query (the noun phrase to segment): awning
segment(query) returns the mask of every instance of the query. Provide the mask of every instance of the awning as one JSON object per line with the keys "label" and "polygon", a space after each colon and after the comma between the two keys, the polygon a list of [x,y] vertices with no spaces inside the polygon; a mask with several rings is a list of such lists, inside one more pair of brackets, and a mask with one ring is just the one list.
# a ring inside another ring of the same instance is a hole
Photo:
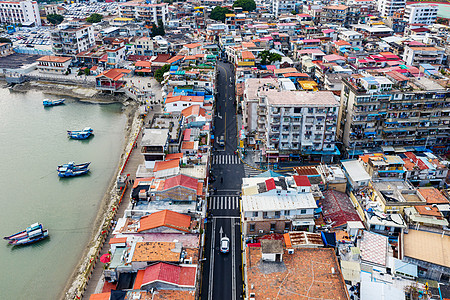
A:
{"label": "awning", "polygon": [[296,220],[292,222],[292,225],[295,226],[304,226],[315,225],[315,222],[312,220]]}

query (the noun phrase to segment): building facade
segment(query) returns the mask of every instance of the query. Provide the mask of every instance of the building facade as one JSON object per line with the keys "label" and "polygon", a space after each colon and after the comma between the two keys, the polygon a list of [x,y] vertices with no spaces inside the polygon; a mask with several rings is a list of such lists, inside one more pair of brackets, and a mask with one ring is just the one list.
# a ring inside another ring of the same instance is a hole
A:
{"label": "building facade", "polygon": [[139,21],[143,21],[148,24],[152,23],[157,24],[160,20],[164,24],[169,21],[169,16],[168,3],[152,3],[148,4],[144,1],[129,1],[119,5],[119,16],[123,18],[133,18]]}
{"label": "building facade", "polygon": [[27,24],[39,26],[41,25],[41,22],[38,5],[36,1],[19,1],[15,2],[11,1],[0,1],[0,22],[3,24]]}
{"label": "building facade", "polygon": [[380,13],[382,17],[387,17],[392,16],[395,12],[405,8],[406,4],[406,0],[378,0],[378,10]]}
{"label": "building facade", "polygon": [[405,11],[403,19],[408,24],[423,24],[430,25],[435,23],[437,17],[438,9],[438,5],[434,4],[427,3],[425,4],[410,4],[406,5]]}
{"label": "building facade", "polygon": [[74,56],[80,52],[85,51],[95,45],[95,42],[93,28],[91,25],[65,24],[60,24],[58,28],[51,33],[51,39],[53,47],[53,52],[57,55],[61,55]]}
{"label": "building facade", "polygon": [[382,76],[376,77],[356,75],[343,80],[343,88],[341,92],[341,105],[337,133],[338,137],[343,143],[345,150],[350,156],[362,154],[365,149],[374,149],[384,146],[425,146],[439,152],[446,152],[450,147],[450,129],[448,125],[450,121],[450,93],[434,81],[426,78],[411,80],[408,87],[398,88],[386,77]]}

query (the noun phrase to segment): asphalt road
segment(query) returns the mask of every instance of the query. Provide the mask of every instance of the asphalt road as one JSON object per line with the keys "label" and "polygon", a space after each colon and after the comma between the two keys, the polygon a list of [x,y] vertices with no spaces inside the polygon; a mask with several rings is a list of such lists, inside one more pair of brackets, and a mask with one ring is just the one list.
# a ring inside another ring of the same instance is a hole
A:
{"label": "asphalt road", "polygon": [[[214,121],[216,141],[222,134],[225,139],[224,148],[215,143],[216,150],[213,154],[211,169],[216,180],[211,184],[213,189],[208,204],[208,211],[210,212],[206,229],[205,258],[204,262],[201,295],[202,299],[216,300],[227,299],[240,299],[243,287],[242,280],[241,232],[239,214],[239,197],[242,180],[244,173],[244,166],[240,161],[235,153],[237,146],[237,130],[234,81],[234,75],[232,65],[218,62],[218,70],[217,91],[219,92],[216,103],[216,113]],[[220,240],[224,235],[231,240],[230,253],[224,254],[219,252]]]}

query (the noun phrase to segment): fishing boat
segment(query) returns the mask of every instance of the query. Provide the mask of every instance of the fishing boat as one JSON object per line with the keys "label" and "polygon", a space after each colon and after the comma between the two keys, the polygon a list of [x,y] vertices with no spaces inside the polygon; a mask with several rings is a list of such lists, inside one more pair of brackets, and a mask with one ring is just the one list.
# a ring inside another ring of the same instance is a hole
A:
{"label": "fishing boat", "polygon": [[43,228],[42,224],[38,223],[34,223],[28,227],[24,230],[15,234],[5,237],[4,238],[4,239],[9,240],[8,244],[15,245],[26,245],[39,241],[48,237],[48,230]]}
{"label": "fishing boat", "polygon": [[53,106],[60,105],[64,103],[65,99],[52,100],[48,99],[44,99],[43,102],[44,107],[48,107]]}
{"label": "fishing boat", "polygon": [[32,232],[38,229],[43,229],[42,224],[38,223],[33,223],[35,224],[32,224],[24,230],[9,236],[4,237],[5,240],[7,240],[22,239],[28,237],[28,233],[31,232]]}
{"label": "fishing boat", "polygon": [[64,168],[60,168],[58,171],[58,176],[61,177],[73,177],[83,175],[88,173],[89,172],[89,168],[79,169],[81,170],[76,170]]}
{"label": "fishing boat", "polygon": [[92,134],[93,133],[93,129],[89,127],[87,127],[82,130],[74,131],[67,131],[69,137],[73,139],[79,139],[81,140],[89,138]]}
{"label": "fishing boat", "polygon": [[88,162],[80,164],[76,164],[73,162],[69,162],[69,163],[61,165],[60,164],[57,168],[58,173],[59,172],[63,170],[70,170],[77,171],[82,170],[88,168],[91,162]]}
{"label": "fishing boat", "polygon": [[36,232],[32,237],[31,235],[27,237],[22,239],[11,240],[10,239],[9,244],[15,246],[19,246],[31,244],[42,240],[48,237],[49,235],[49,233],[47,229],[42,230],[41,228],[40,231],[41,232]]}

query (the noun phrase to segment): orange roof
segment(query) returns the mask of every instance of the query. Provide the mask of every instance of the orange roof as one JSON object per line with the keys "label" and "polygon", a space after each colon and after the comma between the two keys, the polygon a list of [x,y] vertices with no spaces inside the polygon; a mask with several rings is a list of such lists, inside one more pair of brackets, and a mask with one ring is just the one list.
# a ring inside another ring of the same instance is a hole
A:
{"label": "orange roof", "polygon": [[242,42],[242,46],[246,48],[254,48],[257,46],[252,42]]}
{"label": "orange roof", "polygon": [[153,181],[154,178],[155,180],[155,177],[149,177],[145,178],[136,178],[136,179],[133,185],[133,188],[136,188],[139,184],[141,182],[149,182],[149,183]]}
{"label": "orange roof", "polygon": [[241,56],[242,54],[242,59],[255,59],[255,57],[252,52],[248,51],[242,51]]}
{"label": "orange roof", "polygon": [[200,116],[198,115],[205,116],[206,112],[206,110],[199,105],[192,105],[182,110],[182,112],[181,112],[184,117],[188,117],[193,115],[196,116]]}
{"label": "orange roof", "polygon": [[289,233],[287,233],[283,234],[283,235],[286,246],[286,248],[292,248],[292,246]]}
{"label": "orange roof", "polygon": [[334,41],[334,43],[338,46],[344,46],[344,45],[348,46],[352,45],[348,42],[343,40],[337,40],[339,41]]}
{"label": "orange roof", "polygon": [[286,73],[282,75],[285,77],[309,77],[308,74],[304,73],[296,72],[294,73]]}
{"label": "orange roof", "polygon": [[126,243],[127,239],[126,237],[121,237],[123,238],[111,238],[109,242],[109,244],[125,243]]}
{"label": "orange roof", "polygon": [[183,153],[174,153],[170,154],[167,154],[165,158],[166,162],[168,160],[179,159],[183,157]]}
{"label": "orange roof", "polygon": [[116,81],[120,79],[126,74],[130,73],[132,71],[125,69],[112,69],[105,71],[95,77],[97,77],[104,76],[114,81]]}
{"label": "orange roof", "polygon": [[197,184],[197,194],[198,196],[202,196],[203,194],[203,183],[199,181]]}
{"label": "orange roof", "polygon": [[204,97],[202,96],[190,96],[178,95],[180,96],[167,97],[165,103],[169,103],[181,101],[192,102],[199,102],[203,103],[204,99]]}
{"label": "orange roof", "polygon": [[48,56],[44,56],[37,59],[37,61],[51,62],[55,62],[62,63],[66,62],[72,59],[71,57],[53,56],[52,56],[46,55]]}
{"label": "orange roof", "polygon": [[424,206],[415,206],[415,208],[420,215],[433,216],[438,217],[442,217],[442,215],[438,208],[434,206],[428,205]]}
{"label": "orange roof", "polygon": [[147,61],[138,61],[135,63],[135,67],[143,67],[150,68],[151,66],[151,62]]}
{"label": "orange roof", "polygon": [[186,60],[195,60],[198,58],[194,55],[190,55],[188,56],[187,56],[183,59]]}
{"label": "orange roof", "polygon": [[175,242],[137,242],[133,254],[132,261],[135,262],[160,261],[173,262],[178,262],[180,259],[180,252],[173,251],[176,247]]}
{"label": "orange roof", "polygon": [[184,56],[182,55],[177,55],[167,60],[167,64],[168,63],[170,64],[175,62],[179,60],[184,58]]}
{"label": "orange roof", "polygon": [[145,270],[138,270],[133,287],[133,290],[139,290],[141,287],[143,281],[144,273],[145,275]]}
{"label": "orange roof", "polygon": [[90,298],[88,299],[91,300],[109,300],[110,298],[111,292],[106,292],[108,293],[91,294]]}
{"label": "orange roof", "polygon": [[182,149],[190,149],[190,150],[194,149],[194,144],[195,142],[184,141],[182,144]]}
{"label": "orange roof", "polygon": [[291,73],[296,73],[299,71],[295,68],[290,67],[292,68],[287,68],[277,69],[273,70],[274,74],[278,74]]}
{"label": "orange roof", "polygon": [[180,166],[179,165],[180,159],[171,159],[173,160],[165,161],[158,161],[156,162],[154,167],[153,172],[175,168]]}
{"label": "orange roof", "polygon": [[428,205],[429,204],[448,204],[449,200],[444,196],[440,193],[440,191],[433,187],[429,187],[425,188],[419,188],[418,191],[425,199]]}
{"label": "orange roof", "polygon": [[201,46],[201,44],[197,43],[193,43],[184,45],[186,47],[190,49],[196,48]]}
{"label": "orange roof", "polygon": [[145,216],[140,219],[140,227],[137,232],[140,232],[151,229],[157,228],[163,226],[175,229],[182,231],[189,232],[190,223],[191,221],[191,217],[187,215],[181,214],[180,213],[168,210],[164,210],[162,211],[156,212],[149,215]]}

